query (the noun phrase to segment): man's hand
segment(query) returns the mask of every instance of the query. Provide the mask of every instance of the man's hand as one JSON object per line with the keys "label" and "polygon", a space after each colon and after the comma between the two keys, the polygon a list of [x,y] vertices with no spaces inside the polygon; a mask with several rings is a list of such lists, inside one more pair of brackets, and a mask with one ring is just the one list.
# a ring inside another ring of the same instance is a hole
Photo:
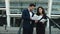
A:
{"label": "man's hand", "polygon": [[32,17],[29,18],[32,20]]}
{"label": "man's hand", "polygon": [[39,20],[35,20],[35,23],[39,22],[37,21]]}

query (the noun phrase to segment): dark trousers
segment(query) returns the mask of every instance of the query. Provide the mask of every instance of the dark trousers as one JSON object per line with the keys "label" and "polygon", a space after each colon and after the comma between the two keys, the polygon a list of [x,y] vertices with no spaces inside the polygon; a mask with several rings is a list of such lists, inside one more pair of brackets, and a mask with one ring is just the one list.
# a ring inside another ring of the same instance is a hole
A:
{"label": "dark trousers", "polygon": [[30,26],[26,28],[27,27],[23,27],[23,34],[33,34],[33,26],[31,24]]}
{"label": "dark trousers", "polygon": [[36,24],[36,33],[39,34],[45,34],[45,28],[44,24],[40,23]]}

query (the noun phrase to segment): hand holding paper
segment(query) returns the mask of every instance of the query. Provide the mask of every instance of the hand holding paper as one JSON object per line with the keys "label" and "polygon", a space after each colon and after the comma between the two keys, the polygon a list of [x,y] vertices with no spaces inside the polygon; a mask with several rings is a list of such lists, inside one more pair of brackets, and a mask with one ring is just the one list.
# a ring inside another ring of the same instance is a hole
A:
{"label": "hand holding paper", "polygon": [[40,22],[44,23],[46,20],[47,19],[42,19]]}

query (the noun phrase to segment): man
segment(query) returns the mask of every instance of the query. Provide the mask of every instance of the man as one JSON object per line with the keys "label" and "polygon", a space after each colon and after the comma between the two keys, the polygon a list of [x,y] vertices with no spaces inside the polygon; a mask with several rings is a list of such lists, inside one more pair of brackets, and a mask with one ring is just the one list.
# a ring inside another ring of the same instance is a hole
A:
{"label": "man", "polygon": [[31,17],[35,14],[32,12],[35,7],[35,5],[34,4],[30,4],[28,9],[24,9],[22,13],[23,25],[23,34],[33,34],[33,26],[34,22],[35,21],[31,20],[30,16]]}

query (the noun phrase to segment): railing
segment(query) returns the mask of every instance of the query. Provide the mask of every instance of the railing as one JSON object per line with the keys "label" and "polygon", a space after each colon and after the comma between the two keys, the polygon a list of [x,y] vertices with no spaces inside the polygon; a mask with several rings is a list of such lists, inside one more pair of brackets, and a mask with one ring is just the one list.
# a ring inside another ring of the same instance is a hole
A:
{"label": "railing", "polygon": [[21,29],[23,25],[23,18],[21,21],[19,30],[17,34],[21,34]]}
{"label": "railing", "polygon": [[[60,26],[53,20],[47,16],[47,17],[51,22],[52,20],[52,23],[58,27],[60,30]],[[48,24],[50,24],[49,27],[49,34],[51,34],[51,23]]]}

